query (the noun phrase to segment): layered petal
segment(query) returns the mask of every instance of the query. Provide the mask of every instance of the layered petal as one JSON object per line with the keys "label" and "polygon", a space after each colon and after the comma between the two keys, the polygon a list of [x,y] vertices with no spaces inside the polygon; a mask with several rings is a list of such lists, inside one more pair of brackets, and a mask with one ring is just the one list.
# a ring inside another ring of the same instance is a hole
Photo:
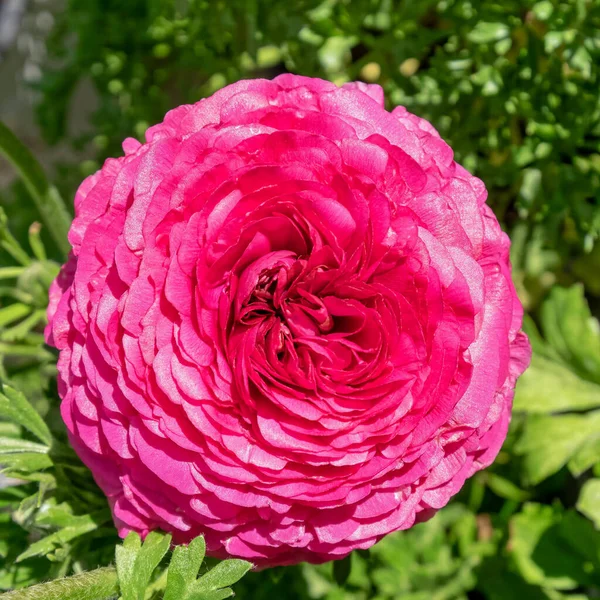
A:
{"label": "layered petal", "polygon": [[320,80],[288,75],[271,80],[240,81],[195,104],[175,109],[148,131],[145,145],[126,140],[124,157],[107,161],[102,170],[85,180],[75,198],[76,215],[69,238],[74,250],[51,289],[47,341],[60,349],[59,382],[63,415],[73,446],[108,496],[119,533],[170,530],[178,543],[204,533],[211,555],[246,557],[261,566],[334,560],[357,548],[367,548],[391,531],[408,528],[446,504],[470,475],[492,463],[506,434],[515,382],[527,365],[531,351],[521,329],[522,310],[509,276],[508,241],[485,202],[485,186],[454,162],[453,153],[430,124],[400,108],[386,112],[380,87],[349,83],[341,88]]}

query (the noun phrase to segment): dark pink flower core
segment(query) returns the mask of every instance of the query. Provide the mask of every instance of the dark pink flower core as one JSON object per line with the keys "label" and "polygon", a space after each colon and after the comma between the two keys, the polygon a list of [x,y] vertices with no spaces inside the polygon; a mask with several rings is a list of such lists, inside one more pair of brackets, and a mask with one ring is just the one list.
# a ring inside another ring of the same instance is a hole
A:
{"label": "dark pink flower core", "polygon": [[507,239],[487,205],[484,185],[454,162],[452,152],[428,123],[400,108],[386,112],[380,87],[351,83],[340,88],[320,80],[287,75],[274,80],[241,81],[194,105],[178,107],[148,133],[145,145],[127,139],[124,157],[107,161],[102,170],[83,182],[75,199],[76,217],[70,231],[73,254],[50,291],[48,342],[58,347],[62,412],[72,443],[108,497],[120,533],[167,529],[179,543],[203,533],[212,555],[246,557],[261,566],[340,558],[355,548],[367,548],[389,532],[410,527],[446,504],[470,475],[492,463],[506,435],[515,380],[529,361],[529,345],[520,330],[522,310],[511,282]]}

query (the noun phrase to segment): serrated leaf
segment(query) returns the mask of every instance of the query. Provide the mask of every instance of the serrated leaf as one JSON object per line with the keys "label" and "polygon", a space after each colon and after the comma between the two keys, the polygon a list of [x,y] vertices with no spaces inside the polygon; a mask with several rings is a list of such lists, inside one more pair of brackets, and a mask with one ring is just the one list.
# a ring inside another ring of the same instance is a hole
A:
{"label": "serrated leaf", "polygon": [[523,434],[515,446],[515,451],[519,454],[524,456],[524,474],[527,482],[534,485],[539,483],[565,466],[581,447],[585,444],[589,437],[595,435],[600,428],[600,410],[591,413],[580,415],[573,414],[550,416],[533,416],[528,419]]}
{"label": "serrated leaf", "polygon": [[190,542],[189,546],[177,546],[173,551],[172,557],[169,566],[167,580],[167,585],[165,591],[164,600],[180,600],[184,598],[187,592],[188,587],[195,582],[201,565],[204,559],[205,551],[205,542],[203,537],[199,536]]}
{"label": "serrated leaf", "polygon": [[576,506],[579,511],[593,522],[596,528],[600,530],[600,479],[595,478],[587,481],[584,485],[582,489]]}
{"label": "serrated leaf", "polygon": [[169,549],[171,541],[171,535],[167,535],[157,532],[150,532],[145,539],[143,544],[137,556],[133,576],[133,581],[138,590],[138,599],[143,600],[145,591],[154,571]]}
{"label": "serrated leaf", "polygon": [[584,378],[600,384],[600,328],[597,320],[592,317],[584,295],[583,285],[575,285],[569,288],[554,287],[548,300],[541,307],[541,320],[543,333],[549,344],[560,356],[569,365]]}
{"label": "serrated leaf", "polygon": [[130,532],[121,545],[116,546],[115,551],[115,559],[122,599],[125,600],[137,600],[138,597],[137,590],[133,584],[133,575],[135,567],[135,561],[141,546],[141,540],[138,534],[134,532]]}
{"label": "serrated leaf", "polygon": [[138,534],[130,533],[124,541],[122,546],[116,546],[116,561],[123,600],[143,600],[148,585],[154,571],[168,550],[171,542],[171,536],[156,532],[150,532],[142,545]]}
{"label": "serrated leaf", "polygon": [[545,413],[587,410],[600,407],[600,333],[597,321],[592,318],[581,285],[568,288],[554,288],[541,309],[541,325],[545,340],[541,336],[531,319],[525,319],[524,328],[529,336],[534,352],[531,365],[517,383],[514,406],[515,410],[531,413]]}
{"label": "serrated leaf", "polygon": [[[71,526],[78,521],[82,517],[73,514],[73,508],[65,502],[56,505],[53,497],[42,505],[36,517],[36,523],[48,527],[61,528]],[[94,513],[91,515],[96,523],[100,524],[111,521],[110,510],[104,509]]]}
{"label": "serrated leaf", "polygon": [[200,592],[209,592],[230,586],[235,583],[240,579],[252,568],[252,564],[246,561],[239,559],[229,559],[220,562],[212,569],[191,586],[190,592],[196,594]]}
{"label": "serrated leaf", "polygon": [[47,555],[74,539],[80,536],[95,530],[98,526],[98,520],[91,515],[85,515],[72,518],[71,525],[63,528],[58,531],[53,533],[30,545],[29,548],[17,557],[16,562],[20,562],[28,558]]}
{"label": "serrated leaf", "polygon": [[24,452],[8,453],[0,455],[0,473],[13,476],[20,475],[24,476],[28,474],[35,473],[52,466],[53,464],[49,456],[44,454]]}
{"label": "serrated leaf", "polygon": [[221,589],[205,592],[196,592],[192,591],[185,598],[185,600],[223,600],[230,597],[234,595],[233,589],[229,588]]}

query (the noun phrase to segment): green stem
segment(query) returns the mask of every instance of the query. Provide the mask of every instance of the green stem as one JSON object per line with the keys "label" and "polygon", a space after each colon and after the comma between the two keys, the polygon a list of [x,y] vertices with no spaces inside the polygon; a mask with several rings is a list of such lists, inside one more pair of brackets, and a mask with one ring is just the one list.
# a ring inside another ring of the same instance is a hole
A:
{"label": "green stem", "polygon": [[[14,299],[23,304],[31,305],[34,303],[34,299],[32,295],[28,293],[18,289],[15,287],[4,286],[0,285],[0,297],[9,297]],[[0,280],[2,279],[0,276]]]}
{"label": "green stem", "polygon": [[29,243],[34,255],[38,260],[43,262],[47,260],[46,252],[40,235],[41,227],[39,223],[35,222],[30,225],[29,231]]}
{"label": "green stem", "polygon": [[19,277],[24,271],[24,267],[4,267],[0,269],[0,279],[7,279]]}
{"label": "green stem", "polygon": [[32,154],[4,124],[0,121],[0,153],[4,155],[20,175],[26,188],[32,197],[39,212],[60,249],[66,256],[71,249],[67,237],[71,221],[71,218],[57,189],[49,184],[42,168]]}
{"label": "green stem", "polygon": [[49,582],[10,592],[0,595],[0,600],[105,600],[115,597],[118,592],[117,574],[115,567],[106,567]]}
{"label": "green stem", "polygon": [[0,243],[4,250],[8,253],[21,265],[26,267],[31,263],[31,259],[21,247],[13,236],[6,230],[0,233],[0,236],[5,238]]}

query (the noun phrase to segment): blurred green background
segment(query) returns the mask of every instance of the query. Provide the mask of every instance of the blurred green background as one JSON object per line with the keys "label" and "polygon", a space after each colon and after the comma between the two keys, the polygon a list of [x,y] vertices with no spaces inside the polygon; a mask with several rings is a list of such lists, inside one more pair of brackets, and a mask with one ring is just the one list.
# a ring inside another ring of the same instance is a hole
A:
{"label": "blurred green background", "polygon": [[[494,466],[470,480],[456,499],[428,523],[388,537],[368,552],[355,552],[349,560],[317,567],[303,565],[247,575],[235,589],[239,598],[325,598],[329,600],[572,599],[600,598],[600,326],[600,225],[600,0],[593,0],[139,0],[29,1],[14,44],[4,50],[0,69],[0,118],[12,126],[42,160],[64,197],[71,199],[82,177],[97,169],[107,156],[121,154],[120,144],[127,135],[142,138],[145,130],[176,105],[193,102],[240,78],[270,77],[286,71],[343,82],[358,79],[383,86],[389,109],[398,104],[431,121],[454,149],[458,161],[485,181],[489,191],[489,202],[511,239],[514,279],[527,312],[525,326],[534,347],[533,364],[519,383],[510,435]],[[4,545],[0,534],[0,590],[97,565],[113,550],[114,538],[85,535],[53,544],[37,558],[14,564],[14,558],[32,537],[59,530],[61,524],[42,522],[21,513],[7,521],[13,542]],[[16,299],[0,287],[0,357],[4,351],[3,375],[21,387],[51,418],[56,401],[49,358],[13,356],[2,340],[13,339],[21,321],[1,318]],[[24,188],[3,162],[0,166],[0,201],[14,236],[26,246],[30,223],[40,219]],[[41,232],[51,256],[59,256],[46,232]],[[9,254],[0,250],[0,267],[11,264]],[[75,513],[92,510],[85,503],[72,506]],[[39,338],[26,338],[23,343],[39,344]]]}

